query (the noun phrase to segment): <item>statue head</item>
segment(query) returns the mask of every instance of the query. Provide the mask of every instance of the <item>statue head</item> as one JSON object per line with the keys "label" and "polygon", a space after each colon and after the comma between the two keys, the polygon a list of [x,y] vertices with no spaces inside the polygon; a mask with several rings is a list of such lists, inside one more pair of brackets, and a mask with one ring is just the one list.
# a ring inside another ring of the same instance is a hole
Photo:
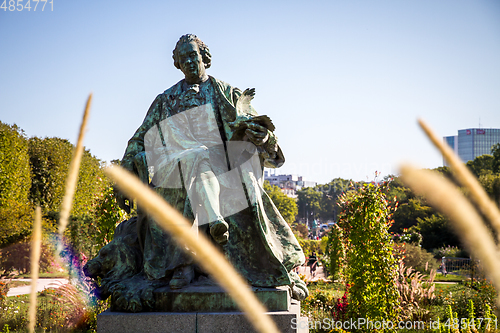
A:
{"label": "statue head", "polygon": [[211,66],[211,55],[207,46],[195,35],[191,34],[187,34],[180,37],[173,52],[174,66],[179,69],[184,73],[187,82],[191,84],[198,83],[206,76],[205,70]]}

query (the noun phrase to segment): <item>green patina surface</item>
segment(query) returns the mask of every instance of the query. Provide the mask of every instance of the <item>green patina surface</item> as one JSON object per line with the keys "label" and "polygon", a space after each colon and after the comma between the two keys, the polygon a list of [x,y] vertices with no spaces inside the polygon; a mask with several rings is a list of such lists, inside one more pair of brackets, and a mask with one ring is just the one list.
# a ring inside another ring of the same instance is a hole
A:
{"label": "green patina surface", "polygon": [[[205,69],[210,67],[211,56],[206,45],[193,35],[181,36],[174,52],[174,65],[184,73],[185,78],[156,97],[140,127],[129,141],[121,165],[138,176],[189,220],[198,224],[197,230],[214,241],[251,286],[259,288],[286,286],[291,290],[294,298],[301,299],[307,295],[307,287],[292,270],[305,261],[304,255],[290,228],[262,187],[262,172],[264,167],[280,167],[284,162],[284,156],[277,142],[272,121],[266,116],[259,116],[250,104],[255,92],[252,88],[244,92],[206,74]],[[112,309],[119,311],[197,311],[200,303],[206,304],[208,309],[234,309],[234,305],[227,295],[210,287],[193,292],[192,285],[207,275],[195,265],[192,258],[182,249],[147,215],[140,208],[137,218],[121,223],[115,233],[115,239],[101,250],[98,256],[87,264],[86,271],[90,277],[102,277],[102,296],[112,296]],[[283,308],[289,301],[287,291],[260,291],[256,294],[275,308]],[[126,198],[119,196],[120,205],[126,209]],[[149,173],[153,164],[154,176]]]}
{"label": "green patina surface", "polygon": [[[180,290],[172,290],[167,287],[157,289],[154,293],[155,301],[155,311],[176,312],[219,312],[240,311],[233,299],[221,288],[217,286],[189,286]],[[252,290],[268,311],[285,311],[289,310],[290,300],[288,288],[254,288]]]}

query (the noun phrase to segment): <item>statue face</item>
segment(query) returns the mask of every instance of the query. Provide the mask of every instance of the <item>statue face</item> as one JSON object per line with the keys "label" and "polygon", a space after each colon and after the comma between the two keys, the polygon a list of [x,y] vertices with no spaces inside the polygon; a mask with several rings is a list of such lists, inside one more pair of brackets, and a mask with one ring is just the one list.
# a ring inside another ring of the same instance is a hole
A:
{"label": "statue face", "polygon": [[206,74],[205,71],[205,65],[196,42],[190,42],[188,43],[183,43],[179,48],[178,57],[179,55],[179,65],[182,72],[184,73],[187,83],[191,84],[200,83]]}

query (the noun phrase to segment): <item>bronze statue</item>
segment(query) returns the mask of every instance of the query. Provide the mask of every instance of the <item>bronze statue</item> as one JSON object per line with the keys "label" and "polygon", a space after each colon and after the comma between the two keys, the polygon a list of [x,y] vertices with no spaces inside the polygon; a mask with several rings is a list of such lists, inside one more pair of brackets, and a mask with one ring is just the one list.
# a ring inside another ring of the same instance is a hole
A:
{"label": "bronze statue", "polygon": [[[207,46],[195,35],[188,34],[180,38],[173,52],[174,65],[184,73],[185,78],[156,97],[140,127],[129,141],[121,165],[138,176],[193,223],[193,228],[213,239],[251,286],[262,287],[289,286],[293,297],[301,299],[307,295],[307,287],[292,270],[305,261],[304,255],[290,228],[262,187],[263,182],[262,173],[264,167],[280,167],[284,162],[284,156],[277,142],[272,121],[266,116],[258,116],[250,103],[256,93],[254,89],[241,90],[205,74],[211,63],[211,55]],[[206,277],[189,256],[139,207],[137,217],[121,223],[115,233],[115,239],[101,250],[98,256],[86,265],[85,270],[90,277],[102,276],[101,292],[104,297],[112,295],[112,309],[135,312],[154,309],[153,290],[163,286],[180,290],[192,283]],[[120,205],[127,210],[126,198],[119,196]]]}

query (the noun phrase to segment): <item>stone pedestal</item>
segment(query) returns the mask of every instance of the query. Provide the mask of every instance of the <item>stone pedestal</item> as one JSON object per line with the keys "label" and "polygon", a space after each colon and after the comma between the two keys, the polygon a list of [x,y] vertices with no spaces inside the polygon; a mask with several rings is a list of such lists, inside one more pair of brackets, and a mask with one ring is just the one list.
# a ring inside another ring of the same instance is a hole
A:
{"label": "stone pedestal", "polygon": [[[239,312],[165,312],[129,313],[112,312],[108,310],[98,315],[97,321],[97,333],[104,333],[180,333],[248,333],[255,332],[252,326],[243,313]],[[300,317],[300,303],[292,299],[289,310],[279,311],[270,311],[268,313],[277,325],[280,332],[287,333],[307,333],[307,318]]]}
{"label": "stone pedestal", "polygon": [[[173,290],[168,287],[160,288],[154,291],[155,303],[154,311],[169,312],[221,312],[240,311],[233,299],[218,285],[191,285],[179,290]],[[285,311],[289,310],[291,300],[288,287],[267,288],[262,288],[252,287],[254,294],[265,307],[270,311]]]}

